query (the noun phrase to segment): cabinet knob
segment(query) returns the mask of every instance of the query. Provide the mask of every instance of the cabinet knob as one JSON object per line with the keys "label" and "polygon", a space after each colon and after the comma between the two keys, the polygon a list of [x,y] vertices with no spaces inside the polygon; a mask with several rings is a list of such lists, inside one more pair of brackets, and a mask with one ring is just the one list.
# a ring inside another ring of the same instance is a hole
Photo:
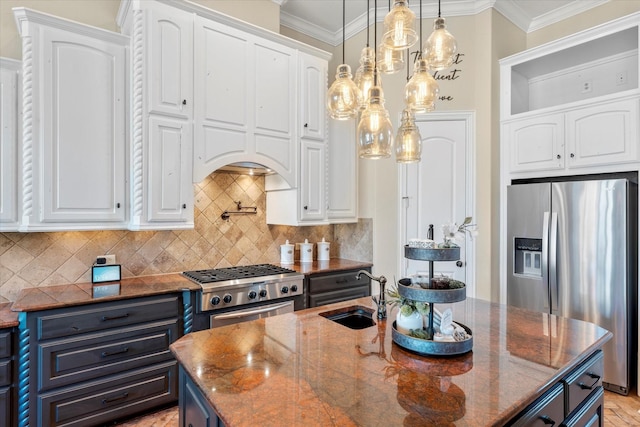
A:
{"label": "cabinet knob", "polygon": [[186,99],[182,101],[182,105],[186,105],[187,103]]}
{"label": "cabinet knob", "polygon": [[306,129],[308,127],[308,123],[305,123],[304,126]]}
{"label": "cabinet knob", "polygon": [[574,152],[573,154],[572,152],[570,155],[571,158],[574,158],[575,156]]}
{"label": "cabinet knob", "polygon": [[182,207],[184,209],[186,209],[187,205],[185,204],[183,204]]}
{"label": "cabinet knob", "polygon": [[308,210],[308,206],[306,204],[303,208],[304,210]]}
{"label": "cabinet knob", "polygon": [[561,155],[559,153],[557,156],[557,159],[561,159]]}
{"label": "cabinet knob", "polygon": [[118,202],[117,204],[116,202],[116,208],[118,208],[118,210],[121,206],[122,205]]}
{"label": "cabinet knob", "polygon": [[456,263],[456,266],[459,267],[463,267],[463,265],[464,265],[462,261],[458,260]]}

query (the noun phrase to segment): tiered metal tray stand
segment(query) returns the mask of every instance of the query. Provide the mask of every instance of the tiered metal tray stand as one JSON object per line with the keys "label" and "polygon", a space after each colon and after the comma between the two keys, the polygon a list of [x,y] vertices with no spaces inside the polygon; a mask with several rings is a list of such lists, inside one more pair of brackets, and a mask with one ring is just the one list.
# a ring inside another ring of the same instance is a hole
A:
{"label": "tiered metal tray stand", "polygon": [[[403,334],[397,331],[395,320],[393,324],[392,338],[395,343],[404,348],[424,355],[454,355],[461,354],[471,351],[473,344],[472,330],[459,322],[454,322],[466,331],[468,338],[461,341],[437,341],[433,339],[434,331],[433,317],[434,309],[434,303],[452,303],[466,300],[466,287],[451,289],[427,289],[411,286],[409,279],[403,279],[398,284],[398,292],[400,296],[416,301],[429,303],[430,308],[427,325],[427,336],[432,339],[422,339]],[[406,258],[425,261],[429,261],[429,283],[433,280],[434,262],[439,261],[457,261],[460,257],[460,247],[442,248],[420,248],[405,246],[404,249]]]}

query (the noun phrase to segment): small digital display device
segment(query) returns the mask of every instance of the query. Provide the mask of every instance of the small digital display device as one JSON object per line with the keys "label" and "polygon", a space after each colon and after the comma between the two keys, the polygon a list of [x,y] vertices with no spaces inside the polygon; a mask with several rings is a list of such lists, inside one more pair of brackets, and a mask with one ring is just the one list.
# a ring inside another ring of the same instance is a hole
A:
{"label": "small digital display device", "polygon": [[113,264],[109,265],[94,265],[92,268],[92,283],[112,282],[121,280],[121,265],[117,264]]}

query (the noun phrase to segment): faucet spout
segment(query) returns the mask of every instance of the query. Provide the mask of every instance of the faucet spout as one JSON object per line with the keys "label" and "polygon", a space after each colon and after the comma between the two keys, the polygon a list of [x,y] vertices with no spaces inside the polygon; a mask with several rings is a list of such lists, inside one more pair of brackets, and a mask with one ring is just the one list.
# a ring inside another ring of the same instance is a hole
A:
{"label": "faucet spout", "polygon": [[372,280],[379,282],[380,286],[380,293],[379,297],[372,296],[372,300],[376,303],[377,307],[377,318],[382,319],[386,318],[386,301],[385,297],[386,293],[385,290],[385,286],[387,281],[386,277],[382,275],[377,277],[372,275],[366,270],[360,270],[355,277],[359,280],[362,274],[366,275],[368,277]]}

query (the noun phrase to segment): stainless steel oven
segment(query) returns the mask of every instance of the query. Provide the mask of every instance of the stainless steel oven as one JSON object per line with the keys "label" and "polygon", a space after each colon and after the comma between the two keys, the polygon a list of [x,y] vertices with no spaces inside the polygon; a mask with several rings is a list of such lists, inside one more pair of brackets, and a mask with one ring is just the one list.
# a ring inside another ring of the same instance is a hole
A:
{"label": "stainless steel oven", "polygon": [[203,290],[196,295],[193,330],[196,331],[286,313],[305,308],[304,283],[304,275],[295,271],[269,264],[254,265],[207,270],[187,271],[182,274],[200,285]]}

